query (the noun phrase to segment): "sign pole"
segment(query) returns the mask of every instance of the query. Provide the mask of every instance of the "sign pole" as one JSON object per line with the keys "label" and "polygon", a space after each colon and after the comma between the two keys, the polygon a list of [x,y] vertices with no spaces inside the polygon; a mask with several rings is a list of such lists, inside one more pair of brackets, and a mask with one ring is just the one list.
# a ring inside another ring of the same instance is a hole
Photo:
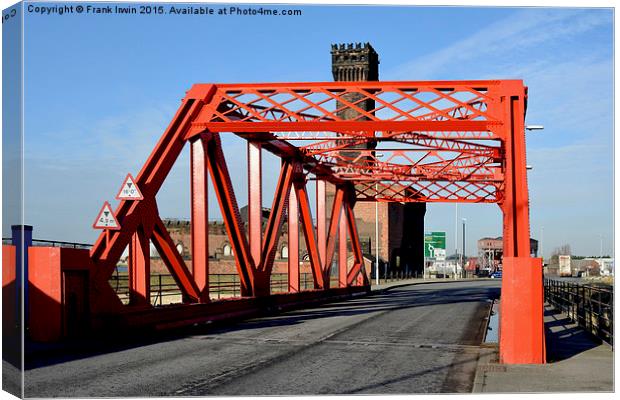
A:
{"label": "sign pole", "polygon": [[[380,282],[379,277],[380,272],[379,271],[379,244],[378,221],[378,203],[375,198],[375,282],[378,287]],[[378,185],[379,184],[375,183],[375,191],[378,192]]]}

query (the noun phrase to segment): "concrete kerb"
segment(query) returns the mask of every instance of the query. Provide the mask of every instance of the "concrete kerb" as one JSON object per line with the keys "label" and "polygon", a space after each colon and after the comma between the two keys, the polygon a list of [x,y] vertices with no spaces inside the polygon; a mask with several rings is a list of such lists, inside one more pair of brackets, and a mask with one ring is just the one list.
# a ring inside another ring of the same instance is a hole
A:
{"label": "concrete kerb", "polygon": [[492,362],[497,359],[498,354],[498,350],[497,346],[488,347],[481,347],[477,362],[475,375],[473,384],[472,389],[472,393],[482,393],[485,382],[485,374],[488,369],[494,367],[499,369],[506,368],[499,364]]}

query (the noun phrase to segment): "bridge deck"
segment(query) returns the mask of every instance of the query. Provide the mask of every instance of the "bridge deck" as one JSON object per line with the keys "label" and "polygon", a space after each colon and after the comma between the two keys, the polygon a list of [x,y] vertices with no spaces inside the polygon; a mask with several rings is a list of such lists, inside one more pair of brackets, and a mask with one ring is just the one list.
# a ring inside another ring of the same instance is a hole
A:
{"label": "bridge deck", "polygon": [[42,360],[31,365],[25,376],[27,397],[78,396],[237,395],[357,393],[406,393],[471,392],[489,300],[499,294],[499,282],[481,281],[477,282],[453,282],[398,287],[384,293],[244,322],[228,327],[194,329],[190,334],[156,343],[138,343],[131,347],[70,360]]}

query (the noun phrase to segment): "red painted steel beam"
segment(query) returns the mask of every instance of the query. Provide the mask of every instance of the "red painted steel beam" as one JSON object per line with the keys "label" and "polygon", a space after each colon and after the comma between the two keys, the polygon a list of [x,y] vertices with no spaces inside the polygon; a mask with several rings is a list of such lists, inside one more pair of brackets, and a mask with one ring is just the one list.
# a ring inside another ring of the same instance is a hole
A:
{"label": "red painted steel beam", "polygon": [[190,152],[191,176],[191,249],[193,277],[200,292],[200,298],[202,302],[209,302],[209,266],[208,233],[209,226],[208,221],[208,173],[205,150],[205,144],[201,136],[191,142]]}
{"label": "red painted steel beam", "polygon": [[363,267],[363,256],[353,210],[353,206],[349,200],[344,202],[345,213],[347,220],[348,231],[352,246],[353,253],[355,261],[352,269],[348,272],[347,279],[348,285],[352,285],[359,274],[365,275],[365,271]]}
{"label": "red painted steel beam", "polygon": [[[464,86],[474,88],[485,93],[489,90],[500,85],[504,82],[521,82],[520,80],[476,79],[471,79],[467,80],[449,80],[427,81],[362,81],[314,82],[285,82],[247,83],[218,83],[217,87],[223,90],[235,91],[252,90],[262,90],[266,92],[270,92],[276,89],[283,89],[305,91],[312,89],[319,89],[323,88],[340,90],[344,90],[348,88],[363,88],[369,91],[377,91],[383,88],[400,88],[415,89],[427,87],[431,87],[443,90],[451,91],[455,88]],[[210,85],[205,83],[198,83],[193,86],[198,90],[203,90],[203,87]]]}
{"label": "red painted steel beam", "polygon": [[[223,83],[216,85],[223,90],[239,91],[251,89],[257,89],[269,92],[275,89],[306,90],[319,88],[338,89],[342,90],[353,87],[353,88],[360,87],[370,91],[375,91],[387,87],[394,87],[415,89],[425,87],[431,87],[439,89],[452,91],[454,88],[463,86],[475,88],[486,93],[490,88],[499,86],[502,82],[523,82],[520,80],[452,80],[430,81],[373,81],[361,82],[357,81],[297,82],[243,83]],[[199,89],[209,84],[195,84],[194,87]]]}
{"label": "red painted steel beam", "polygon": [[251,256],[243,225],[242,225],[237,202],[224,156],[221,146],[221,142],[218,134],[212,134],[207,144],[207,157],[208,165],[214,188],[227,231],[228,236],[234,251],[236,264],[240,279],[241,291],[242,296],[253,296],[253,289],[252,285],[255,281],[254,277],[256,269]]}
{"label": "red painted steel beam", "polygon": [[[326,240],[327,244],[325,252],[325,271],[326,279],[329,279],[331,267],[336,247],[336,243],[338,236],[338,229],[341,216],[342,204],[343,203],[344,191],[341,187],[336,187],[336,190],[334,194],[334,199],[331,213],[329,229]],[[346,240],[346,233],[345,235],[345,242]]]}
{"label": "red painted steel beam", "polygon": [[278,132],[301,131],[336,131],[375,130],[409,131],[448,132],[455,131],[472,132],[487,131],[502,124],[496,121],[359,121],[342,121],[308,122],[303,121],[293,122],[277,122],[222,122],[194,123],[195,127],[203,128],[212,132]]}
{"label": "red painted steel beam", "polygon": [[298,200],[301,224],[313,274],[315,289],[325,289],[325,284],[323,274],[322,263],[318,249],[318,245],[315,233],[306,186],[305,181],[295,180],[294,186]]}
{"label": "red painted steel beam", "polygon": [[289,292],[300,292],[300,276],[299,253],[299,216],[297,195],[295,190],[290,186],[286,189],[289,191],[288,206],[288,244],[289,248],[288,261],[288,286]]}
{"label": "red painted steel beam", "polygon": [[325,263],[322,267],[325,285],[329,289],[329,276],[325,277],[325,273],[328,268],[326,257],[327,234],[326,219],[326,182],[321,179],[316,179],[316,227],[318,251],[320,259]]}
{"label": "red painted steel beam", "polygon": [[177,250],[175,245],[160,218],[156,216],[156,219],[153,231],[152,241],[164,263],[168,268],[175,281],[185,297],[191,302],[198,302],[200,299],[200,291],[188,269],[182,257]]}
{"label": "red painted steel beam", "polygon": [[133,234],[129,247],[129,257],[128,264],[130,305],[141,306],[150,306],[150,251],[149,240],[141,229]]}
{"label": "red painted steel beam", "polygon": [[[503,134],[497,130],[502,127],[499,125],[488,131],[450,131],[428,132],[394,131],[329,131],[325,130],[313,131],[289,131],[277,132],[274,134],[279,140],[296,141],[313,141],[336,140],[342,143],[359,141],[363,143],[372,137],[377,142],[397,142],[408,143],[413,142],[416,136],[423,135],[429,138],[440,140],[472,140],[489,142],[503,139]],[[244,135],[260,138],[260,133],[244,133]],[[300,146],[301,150],[306,147]]]}
{"label": "red painted steel beam", "polygon": [[[267,223],[262,249],[260,270],[268,276],[271,275],[274,260],[285,212],[290,203],[289,201],[293,177],[293,165],[289,162],[283,161],[275,192],[270,215]],[[296,212],[297,206],[295,203],[295,208],[294,212]],[[289,247],[289,255],[290,253],[290,245]]]}
{"label": "red painted steel beam", "polygon": [[346,213],[345,209],[341,205],[340,209],[341,209],[338,227],[338,247],[339,283],[339,287],[348,287],[348,282],[347,278],[348,274],[347,255],[347,222]]}
{"label": "red painted steel beam", "polygon": [[261,143],[254,141],[248,141],[247,145],[248,179],[248,227],[250,252],[254,261],[254,265],[258,266],[261,262],[262,232],[262,168]]}

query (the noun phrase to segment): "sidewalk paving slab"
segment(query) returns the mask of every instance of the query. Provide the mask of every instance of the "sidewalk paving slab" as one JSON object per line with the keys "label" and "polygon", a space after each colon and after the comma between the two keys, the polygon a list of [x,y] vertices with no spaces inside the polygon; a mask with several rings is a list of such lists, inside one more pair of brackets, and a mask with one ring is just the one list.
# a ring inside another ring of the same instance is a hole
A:
{"label": "sidewalk paving slab", "polygon": [[599,342],[588,333],[571,321],[567,316],[546,304],[545,309],[545,322],[548,364],[539,365],[500,365],[497,360],[497,348],[481,352],[473,389],[473,393],[530,393],[553,392],[610,392],[614,391],[613,372],[613,361],[614,357],[612,347],[607,344]]}

